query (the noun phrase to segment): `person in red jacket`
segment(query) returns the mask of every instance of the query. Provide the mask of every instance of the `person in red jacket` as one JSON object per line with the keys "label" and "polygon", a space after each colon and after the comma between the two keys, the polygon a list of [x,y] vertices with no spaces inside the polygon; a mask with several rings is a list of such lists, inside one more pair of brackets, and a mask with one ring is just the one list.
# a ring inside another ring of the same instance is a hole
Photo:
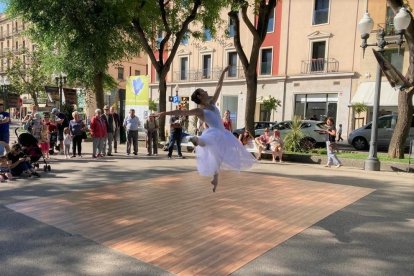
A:
{"label": "person in red jacket", "polygon": [[103,157],[103,143],[106,136],[107,129],[106,128],[105,122],[101,119],[101,113],[102,113],[100,109],[96,109],[94,117],[91,119],[90,130],[91,135],[93,139],[93,152],[92,157],[95,158],[99,157]]}

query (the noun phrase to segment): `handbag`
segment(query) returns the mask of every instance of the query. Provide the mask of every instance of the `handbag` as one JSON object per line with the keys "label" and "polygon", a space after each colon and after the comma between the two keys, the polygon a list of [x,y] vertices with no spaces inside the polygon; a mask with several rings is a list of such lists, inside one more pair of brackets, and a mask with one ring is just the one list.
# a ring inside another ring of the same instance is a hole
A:
{"label": "handbag", "polygon": [[81,136],[82,139],[87,139],[87,135],[86,131],[82,131]]}

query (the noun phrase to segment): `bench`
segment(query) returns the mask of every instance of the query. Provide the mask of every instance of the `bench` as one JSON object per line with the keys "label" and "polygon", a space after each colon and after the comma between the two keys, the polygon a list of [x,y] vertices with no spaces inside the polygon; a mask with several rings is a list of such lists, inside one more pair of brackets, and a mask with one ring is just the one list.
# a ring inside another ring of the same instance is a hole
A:
{"label": "bench", "polygon": [[[258,153],[258,149],[257,144],[254,140],[251,140],[244,146],[247,151],[251,153]],[[264,150],[263,149],[262,154],[272,154],[272,151],[270,150]]]}

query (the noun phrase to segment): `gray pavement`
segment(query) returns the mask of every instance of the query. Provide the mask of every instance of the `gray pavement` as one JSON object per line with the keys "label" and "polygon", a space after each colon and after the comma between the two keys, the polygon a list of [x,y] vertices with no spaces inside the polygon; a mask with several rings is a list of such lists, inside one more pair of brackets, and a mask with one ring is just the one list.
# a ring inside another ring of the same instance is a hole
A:
{"label": "gray pavement", "polygon": [[[320,165],[291,163],[273,164],[267,161],[263,161],[251,170],[258,174],[258,180],[261,174],[289,177],[293,180],[302,179],[326,182],[336,185],[349,185],[377,189],[373,193],[326,218],[259,257],[232,274],[235,275],[414,275],[414,174],[391,172],[366,172],[359,169],[343,167],[338,169],[324,167]],[[97,160],[90,159],[91,143],[85,143],[85,158],[65,159],[61,156],[54,156],[51,162],[52,169],[51,173],[42,173],[41,179],[19,179],[15,181],[0,184],[0,275],[170,275],[168,272],[130,257],[80,236],[70,234],[10,210],[4,205],[34,198],[54,195],[115,184],[130,180],[143,179],[195,170],[195,160],[193,154],[186,153],[187,158],[168,160],[164,151],[157,157],[146,157],[144,148],[140,148],[138,157],[124,156],[125,146],[121,145],[118,155]],[[206,182],[206,192],[210,190],[210,185]]]}

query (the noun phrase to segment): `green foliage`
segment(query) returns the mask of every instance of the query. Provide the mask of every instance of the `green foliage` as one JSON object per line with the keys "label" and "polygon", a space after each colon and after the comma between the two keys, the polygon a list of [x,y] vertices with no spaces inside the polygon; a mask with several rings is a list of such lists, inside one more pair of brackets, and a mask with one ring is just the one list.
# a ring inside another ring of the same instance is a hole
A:
{"label": "green foliage", "polygon": [[[68,75],[68,80],[74,83],[80,83],[85,87],[89,88],[93,87],[103,100],[103,92],[104,82],[111,78],[105,74],[110,63],[120,60],[130,54],[136,53],[138,49],[137,44],[127,35],[129,23],[125,14],[124,1],[101,1],[97,0],[83,1],[68,0],[64,1],[46,0],[41,1],[23,0],[9,0],[9,12],[14,16],[18,16],[31,23],[29,32],[32,40],[42,47],[49,50],[49,71],[65,71]],[[111,85],[111,80],[107,84]]]}
{"label": "green foliage", "polygon": [[355,113],[359,115],[357,116],[360,116],[360,113],[368,111],[368,106],[366,104],[362,103],[358,102],[360,103],[356,103],[352,104],[352,107]]}
{"label": "green foliage", "polygon": [[261,97],[264,110],[268,111],[269,112],[274,111],[276,112],[278,107],[281,107],[281,102],[280,100],[273,97],[269,95],[268,98],[269,99],[263,99],[263,97]]}
{"label": "green foliage", "polygon": [[44,88],[44,86],[48,83],[49,79],[47,71],[43,65],[42,61],[45,54],[41,49],[37,49],[39,50],[30,53],[28,52],[24,52],[24,59],[22,55],[16,55],[10,54],[6,57],[12,61],[12,66],[8,69],[6,73],[10,82],[11,88],[12,86],[12,91],[21,94],[29,93],[34,101],[34,105],[38,106],[38,98],[46,98]]}
{"label": "green foliage", "polygon": [[152,111],[157,111],[157,105],[155,101],[151,99],[149,99],[149,110]]}
{"label": "green foliage", "polygon": [[295,116],[292,121],[291,126],[291,131],[285,136],[284,141],[284,145],[286,150],[288,151],[295,152],[299,152],[303,151],[302,147],[301,146],[302,139],[304,138],[304,135],[301,129],[301,120],[299,116]]}

